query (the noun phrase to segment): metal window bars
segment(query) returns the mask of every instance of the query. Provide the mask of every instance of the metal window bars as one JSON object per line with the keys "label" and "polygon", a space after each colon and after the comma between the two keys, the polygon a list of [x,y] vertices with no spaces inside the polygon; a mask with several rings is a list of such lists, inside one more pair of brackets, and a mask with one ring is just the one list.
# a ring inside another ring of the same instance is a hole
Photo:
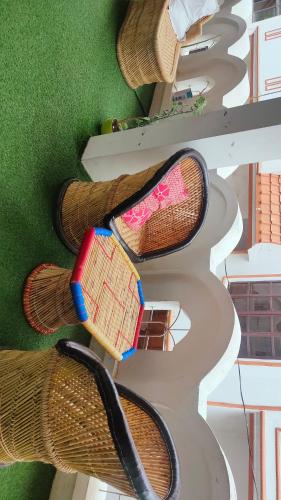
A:
{"label": "metal window bars", "polygon": [[[144,347],[143,345],[142,348],[144,350],[148,350],[149,346],[149,340],[153,338],[163,338],[162,350],[164,351],[169,349],[166,349],[166,344],[167,336],[171,338],[173,342],[173,347],[175,347],[176,343],[174,336],[172,332],[181,331],[188,333],[189,329],[185,328],[173,328],[173,327],[178,319],[182,310],[180,307],[175,319],[170,326],[167,321],[153,320],[153,315],[154,311],[159,311],[152,306],[150,311],[150,315],[148,320],[143,320],[141,325],[146,325],[145,333],[140,332],[139,338],[145,339]],[[153,334],[149,334],[149,325],[156,324],[163,325],[163,333],[155,335]]]}

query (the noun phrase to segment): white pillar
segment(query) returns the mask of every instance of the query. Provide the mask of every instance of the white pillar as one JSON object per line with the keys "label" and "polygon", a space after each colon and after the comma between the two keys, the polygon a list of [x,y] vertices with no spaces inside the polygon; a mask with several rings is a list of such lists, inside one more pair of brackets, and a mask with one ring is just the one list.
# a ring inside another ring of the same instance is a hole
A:
{"label": "white pillar", "polygon": [[88,172],[93,179],[100,180],[110,179],[125,173],[134,173],[167,158],[172,154],[182,148],[187,147],[196,148],[204,157],[210,170],[235,165],[268,160],[281,159],[281,97],[252,104],[205,113],[198,117],[194,117],[190,115],[181,115],[160,121],[154,124],[121,132],[91,137],[83,154],[82,162]]}

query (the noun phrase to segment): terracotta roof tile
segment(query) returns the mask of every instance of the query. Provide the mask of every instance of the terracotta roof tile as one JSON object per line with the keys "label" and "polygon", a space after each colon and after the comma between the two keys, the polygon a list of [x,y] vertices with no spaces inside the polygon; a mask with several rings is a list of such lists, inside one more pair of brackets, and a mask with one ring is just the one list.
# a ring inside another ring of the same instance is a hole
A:
{"label": "terracotta roof tile", "polygon": [[257,174],[256,179],[256,242],[270,242],[278,244],[281,244],[281,175],[271,174]]}

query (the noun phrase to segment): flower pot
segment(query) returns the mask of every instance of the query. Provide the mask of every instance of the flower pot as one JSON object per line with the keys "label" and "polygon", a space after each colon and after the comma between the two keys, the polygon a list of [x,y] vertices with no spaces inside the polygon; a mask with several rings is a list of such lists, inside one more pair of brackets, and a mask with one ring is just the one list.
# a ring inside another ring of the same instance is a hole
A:
{"label": "flower pot", "polygon": [[108,119],[104,121],[101,126],[101,135],[110,133],[117,132],[119,131],[118,124],[118,120],[116,119]]}

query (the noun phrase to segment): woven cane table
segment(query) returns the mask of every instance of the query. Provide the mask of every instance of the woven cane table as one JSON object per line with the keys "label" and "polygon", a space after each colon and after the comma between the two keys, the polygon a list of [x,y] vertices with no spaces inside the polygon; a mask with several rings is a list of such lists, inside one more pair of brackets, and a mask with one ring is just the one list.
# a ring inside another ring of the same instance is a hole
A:
{"label": "woven cane table", "polygon": [[136,351],[142,316],[144,308],[144,300],[140,278],[133,264],[111,231],[103,228],[90,228],[85,234],[73,271],[61,268],[53,264],[42,264],[36,267],[27,278],[24,289],[23,298],[24,311],[28,322],[37,332],[44,334],[51,334],[56,332],[59,327],[81,323],[96,339],[115,360],[120,361],[125,359]]}

